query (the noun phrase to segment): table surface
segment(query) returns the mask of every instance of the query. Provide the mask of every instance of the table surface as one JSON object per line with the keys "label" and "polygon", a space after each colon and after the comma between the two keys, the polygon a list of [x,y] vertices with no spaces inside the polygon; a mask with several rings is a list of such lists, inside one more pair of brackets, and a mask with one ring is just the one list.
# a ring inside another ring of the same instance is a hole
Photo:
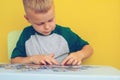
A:
{"label": "table surface", "polygon": [[0,64],[0,80],[9,80],[7,79],[12,80],[10,79],[16,80],[17,77],[17,80],[41,80],[39,79],[46,80],[69,80],[67,79],[72,80],[120,80],[120,71],[117,69],[113,67],[109,66],[92,65],[88,65],[74,66],[69,66],[53,65],[41,65],[25,64]]}

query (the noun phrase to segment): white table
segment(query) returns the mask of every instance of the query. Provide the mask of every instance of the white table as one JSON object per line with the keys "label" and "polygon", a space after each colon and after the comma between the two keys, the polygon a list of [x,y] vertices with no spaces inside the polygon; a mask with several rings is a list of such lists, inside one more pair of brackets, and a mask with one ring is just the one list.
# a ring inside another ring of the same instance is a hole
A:
{"label": "white table", "polygon": [[104,66],[90,65],[86,65],[70,67],[66,66],[42,66],[36,65],[38,66],[29,65],[13,64],[15,65],[8,64],[4,64],[6,65],[0,65],[0,80],[120,80],[120,71],[115,68],[108,66]]}

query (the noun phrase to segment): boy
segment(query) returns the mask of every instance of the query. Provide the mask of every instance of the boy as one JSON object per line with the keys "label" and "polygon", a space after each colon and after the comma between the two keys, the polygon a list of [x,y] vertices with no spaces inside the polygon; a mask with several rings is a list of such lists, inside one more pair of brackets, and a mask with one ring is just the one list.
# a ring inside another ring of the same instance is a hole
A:
{"label": "boy", "polygon": [[32,24],[31,26],[25,28],[22,33],[12,54],[11,59],[11,63],[30,63],[46,65],[48,64],[51,65],[56,65],[60,64],[61,65],[80,65],[82,61],[82,60],[87,58],[91,55],[93,51],[91,47],[87,42],[82,39],[68,28],[63,27],[55,24],[55,20],[54,5],[53,0],[23,0],[23,3],[26,14],[25,16],[26,20]]}

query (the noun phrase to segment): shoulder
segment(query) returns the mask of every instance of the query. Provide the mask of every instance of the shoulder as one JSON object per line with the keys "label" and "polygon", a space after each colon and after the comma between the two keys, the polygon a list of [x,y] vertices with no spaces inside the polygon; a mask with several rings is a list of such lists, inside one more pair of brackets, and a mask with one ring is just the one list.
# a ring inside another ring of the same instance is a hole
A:
{"label": "shoulder", "polygon": [[23,31],[24,32],[28,33],[29,32],[35,32],[35,31],[32,26],[28,26],[24,28]]}
{"label": "shoulder", "polygon": [[20,36],[19,40],[25,41],[30,38],[30,36],[35,34],[35,31],[32,26],[28,26],[24,28]]}
{"label": "shoulder", "polygon": [[57,24],[55,29],[54,32],[60,34],[72,32],[70,28],[65,26],[62,26]]}
{"label": "shoulder", "polygon": [[57,24],[56,27],[56,29],[65,30],[69,30],[71,28],[64,26],[62,26]]}
{"label": "shoulder", "polygon": [[56,30],[55,28],[54,33],[56,33],[60,35],[66,39],[67,41],[71,41],[73,39],[74,40],[80,37],[75,33],[68,27],[60,26],[61,25],[56,25]]}
{"label": "shoulder", "polygon": [[22,35],[26,35],[24,36],[30,35],[34,35],[36,31],[34,30],[32,26],[28,26],[24,28],[22,32]]}

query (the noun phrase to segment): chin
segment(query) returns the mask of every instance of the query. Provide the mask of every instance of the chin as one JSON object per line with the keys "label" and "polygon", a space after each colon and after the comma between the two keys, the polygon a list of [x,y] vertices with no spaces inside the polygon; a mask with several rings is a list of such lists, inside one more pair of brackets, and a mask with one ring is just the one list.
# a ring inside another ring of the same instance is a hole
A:
{"label": "chin", "polygon": [[52,33],[43,33],[44,36],[47,36],[51,34]]}

